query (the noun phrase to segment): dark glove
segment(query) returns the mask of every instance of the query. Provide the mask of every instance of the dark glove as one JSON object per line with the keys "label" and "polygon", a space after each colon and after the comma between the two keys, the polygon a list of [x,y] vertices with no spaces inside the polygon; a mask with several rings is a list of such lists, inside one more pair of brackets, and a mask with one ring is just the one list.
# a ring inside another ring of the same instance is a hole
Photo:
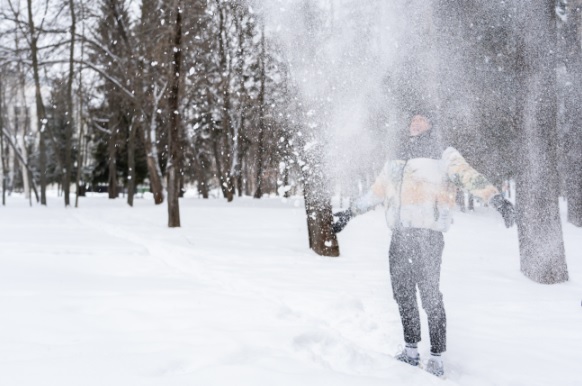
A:
{"label": "dark glove", "polygon": [[501,214],[504,220],[505,224],[507,228],[511,227],[515,222],[515,210],[513,204],[509,201],[504,198],[500,193],[491,198],[490,202],[493,207]]}
{"label": "dark glove", "polygon": [[352,213],[351,209],[347,209],[347,210],[340,212],[334,214],[334,216],[338,218],[337,221],[334,222],[332,226],[334,233],[338,233],[342,231],[349,221],[353,216],[353,211]]}

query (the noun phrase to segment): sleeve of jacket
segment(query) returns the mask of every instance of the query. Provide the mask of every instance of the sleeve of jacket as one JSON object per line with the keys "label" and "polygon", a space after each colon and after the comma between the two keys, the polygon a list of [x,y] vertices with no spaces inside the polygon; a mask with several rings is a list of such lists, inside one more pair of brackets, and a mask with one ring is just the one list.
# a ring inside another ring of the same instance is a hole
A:
{"label": "sleeve of jacket", "polygon": [[493,186],[485,177],[469,165],[463,157],[456,149],[449,147],[443,152],[443,159],[446,163],[447,167],[447,174],[449,179],[457,186],[468,191],[488,204],[492,197],[499,193],[498,189]]}
{"label": "sleeve of jacket", "polygon": [[351,205],[350,208],[354,215],[362,214],[372,209],[383,202],[388,193],[391,186],[390,169],[390,162],[388,162],[378,176],[368,192],[354,201]]}

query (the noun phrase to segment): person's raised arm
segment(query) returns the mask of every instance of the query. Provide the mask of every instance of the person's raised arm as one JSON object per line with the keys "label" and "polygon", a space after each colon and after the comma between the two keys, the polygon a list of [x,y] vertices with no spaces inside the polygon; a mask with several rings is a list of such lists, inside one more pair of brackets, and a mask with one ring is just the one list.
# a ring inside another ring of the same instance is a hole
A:
{"label": "person's raised arm", "polygon": [[443,158],[447,164],[447,174],[449,179],[457,186],[468,191],[475,196],[479,198],[484,202],[488,203],[494,207],[503,217],[506,227],[511,227],[515,221],[515,213],[514,208],[510,201],[506,200],[492,184],[481,174],[471,167],[456,149],[449,147],[444,151]]}
{"label": "person's raised arm", "polygon": [[335,233],[341,232],[350,220],[355,216],[367,212],[383,202],[387,194],[387,189],[389,189],[390,182],[389,173],[389,164],[386,164],[382,171],[375,181],[371,188],[364,195],[353,201],[349,208],[347,210],[335,213],[334,216],[338,218],[333,225],[333,229]]}

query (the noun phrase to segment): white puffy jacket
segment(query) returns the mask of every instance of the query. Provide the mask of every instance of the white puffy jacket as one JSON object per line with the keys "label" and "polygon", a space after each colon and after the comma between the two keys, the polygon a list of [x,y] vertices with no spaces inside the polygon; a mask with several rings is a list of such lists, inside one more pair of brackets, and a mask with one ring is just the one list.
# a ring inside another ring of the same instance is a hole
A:
{"label": "white puffy jacket", "polygon": [[457,188],[461,188],[467,190],[475,196],[486,202],[499,192],[486,178],[470,166],[456,149],[449,147],[443,153],[441,159],[419,158],[414,158],[407,161],[401,160],[392,160],[387,162],[369,191],[351,204],[351,209],[354,214],[361,214],[382,203],[385,205],[387,225],[392,229],[398,227],[423,228],[444,232],[448,230],[452,221],[452,212],[454,208]]}

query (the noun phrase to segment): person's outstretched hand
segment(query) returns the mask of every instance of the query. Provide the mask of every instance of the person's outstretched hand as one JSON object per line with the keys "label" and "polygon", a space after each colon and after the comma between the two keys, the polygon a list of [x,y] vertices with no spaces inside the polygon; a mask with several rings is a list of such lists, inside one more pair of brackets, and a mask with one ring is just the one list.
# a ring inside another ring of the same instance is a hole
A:
{"label": "person's outstretched hand", "polygon": [[498,194],[492,197],[490,202],[493,207],[501,214],[504,220],[506,227],[508,228],[514,225],[515,221],[515,210],[513,204],[502,196],[501,194]]}
{"label": "person's outstretched hand", "polygon": [[334,233],[338,233],[342,231],[353,216],[351,209],[347,209],[347,210],[340,212],[335,213],[334,216],[338,218],[337,221],[334,222],[332,226]]}

